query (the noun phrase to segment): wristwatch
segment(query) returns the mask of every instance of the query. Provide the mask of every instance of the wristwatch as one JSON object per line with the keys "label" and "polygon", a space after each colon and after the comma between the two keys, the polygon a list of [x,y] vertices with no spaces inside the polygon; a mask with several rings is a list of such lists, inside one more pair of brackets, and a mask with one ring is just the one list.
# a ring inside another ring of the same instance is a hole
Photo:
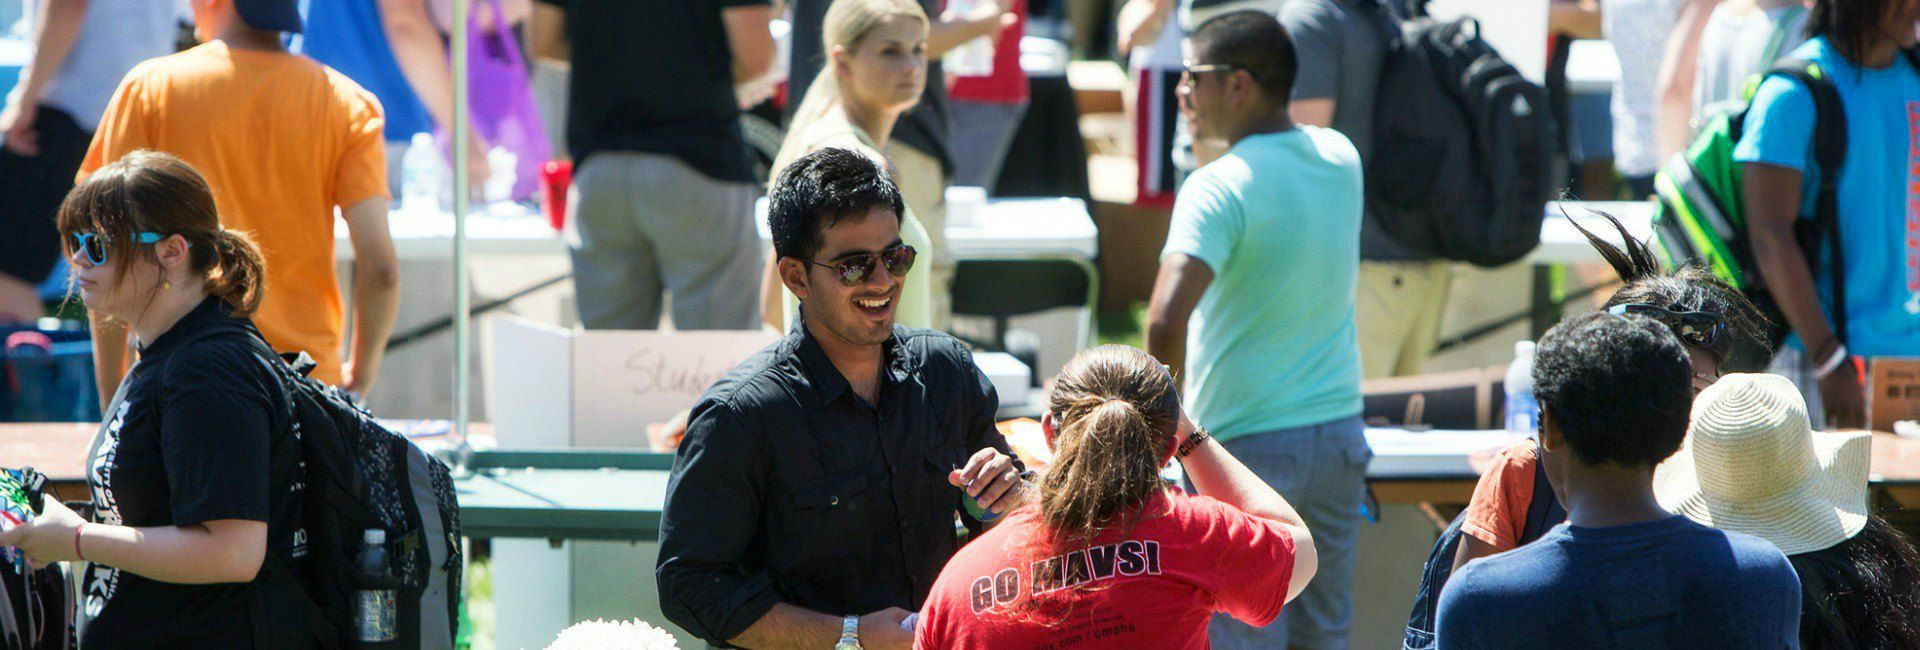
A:
{"label": "wristwatch", "polygon": [[838,643],[834,646],[834,650],[863,650],[858,638],[859,624],[859,616],[849,615],[844,618],[841,637]]}
{"label": "wristwatch", "polygon": [[1190,434],[1177,448],[1175,454],[1175,460],[1183,460],[1190,452],[1206,443],[1211,437],[1210,433],[1202,427],[1196,426]]}

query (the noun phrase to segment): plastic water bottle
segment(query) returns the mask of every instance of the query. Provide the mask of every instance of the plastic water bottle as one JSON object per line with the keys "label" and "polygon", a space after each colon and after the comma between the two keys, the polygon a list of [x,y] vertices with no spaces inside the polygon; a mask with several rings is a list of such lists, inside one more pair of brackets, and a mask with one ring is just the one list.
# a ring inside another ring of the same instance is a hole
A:
{"label": "plastic water bottle", "polygon": [[483,191],[484,198],[489,205],[510,201],[517,181],[517,156],[504,147],[496,146],[488,151],[487,157],[488,165],[488,175],[485,181]]}
{"label": "plastic water bottle", "polygon": [[355,615],[355,632],[357,640],[362,643],[393,642],[397,637],[397,602],[385,544],[385,531],[378,529],[367,529],[363,535],[363,545],[355,559],[356,576],[359,581]]}
{"label": "plastic water bottle", "polygon": [[[950,50],[943,56],[943,65],[946,72],[961,77],[983,77],[993,74],[995,51],[993,40],[985,35],[969,41]],[[948,12],[953,15],[970,16],[980,0],[948,0]]]}
{"label": "plastic water bottle", "polygon": [[1512,436],[1525,437],[1537,434],[1539,409],[1535,396],[1532,374],[1536,345],[1533,341],[1520,341],[1515,344],[1514,360],[1508,367],[1504,382],[1505,394],[1505,428]]}
{"label": "plastic water bottle", "polygon": [[401,211],[412,213],[438,213],[441,209],[441,187],[444,182],[442,174],[443,163],[432,133],[421,132],[413,135],[411,142],[403,154],[401,191],[402,191]]}

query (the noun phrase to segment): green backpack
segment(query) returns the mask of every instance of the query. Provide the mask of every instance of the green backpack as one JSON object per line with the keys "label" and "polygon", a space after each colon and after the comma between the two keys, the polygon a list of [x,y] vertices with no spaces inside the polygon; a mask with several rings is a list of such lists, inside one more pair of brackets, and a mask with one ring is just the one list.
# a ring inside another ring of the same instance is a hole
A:
{"label": "green backpack", "polygon": [[[1831,260],[1843,259],[1837,219],[1837,183],[1847,147],[1846,122],[1839,94],[1830,77],[1815,63],[1789,58],[1747,82],[1740,105],[1709,115],[1687,149],[1674,157],[1655,177],[1654,252],[1670,267],[1689,264],[1701,266],[1744,293],[1772,323],[1785,325],[1785,319],[1763,283],[1751,246],[1742,196],[1742,164],[1732,158],[1740,139],[1751,100],[1762,80],[1777,75],[1796,80],[1810,90],[1816,111],[1813,145],[1819,181],[1813,218],[1796,220],[1796,236],[1810,267],[1818,270],[1820,245],[1828,246]],[[1840,264],[1831,269],[1834,329],[1846,341],[1844,275]],[[1787,328],[1777,326],[1767,353],[1777,350]]]}

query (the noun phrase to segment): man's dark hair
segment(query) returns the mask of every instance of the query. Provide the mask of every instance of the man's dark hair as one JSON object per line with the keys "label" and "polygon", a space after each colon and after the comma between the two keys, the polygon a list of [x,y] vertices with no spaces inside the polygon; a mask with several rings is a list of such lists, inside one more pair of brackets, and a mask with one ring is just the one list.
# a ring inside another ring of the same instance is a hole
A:
{"label": "man's dark hair", "polygon": [[1809,14],[1806,29],[1809,37],[1826,37],[1837,51],[1856,65],[1862,65],[1874,41],[1881,38],[1882,24],[1887,20],[1889,13],[1899,8],[1904,0],[1816,0]]}
{"label": "man's dark hair", "polygon": [[1298,65],[1294,46],[1285,29],[1270,13],[1252,10],[1243,10],[1223,14],[1203,22],[1191,35],[1195,56],[1204,63],[1229,65],[1238,70],[1246,70],[1270,99],[1282,104],[1287,102],[1295,79]]}
{"label": "man's dark hair", "polygon": [[905,210],[901,194],[892,179],[875,161],[855,150],[829,147],[799,158],[779,173],[768,201],[768,220],[777,256],[811,260],[823,244],[825,230],[845,219],[863,216],[874,206],[890,208],[898,219],[904,219]]}
{"label": "man's dark hair", "polygon": [[1654,467],[1679,449],[1688,428],[1692,399],[1690,362],[1682,343],[1660,322],[1643,316],[1590,313],[1572,318],[1550,329],[1540,341],[1533,367],[1535,394],[1546,418],[1551,418],[1577,458],[1588,465],[1612,464],[1625,467]]}

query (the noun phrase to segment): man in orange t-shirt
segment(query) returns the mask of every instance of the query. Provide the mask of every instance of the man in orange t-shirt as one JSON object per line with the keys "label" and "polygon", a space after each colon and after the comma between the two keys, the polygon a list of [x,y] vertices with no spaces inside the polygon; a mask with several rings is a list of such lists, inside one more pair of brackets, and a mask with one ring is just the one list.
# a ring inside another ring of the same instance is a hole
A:
{"label": "man in orange t-shirt", "polygon": [[[283,49],[281,32],[300,31],[296,0],[190,0],[201,46],[144,62],[127,75],[112,99],[79,172],[81,179],[133,150],[152,149],[177,155],[202,173],[212,186],[222,225],[250,233],[265,254],[267,278],[264,300],[253,318],[269,343],[279,352],[306,351],[318,362],[314,377],[361,394],[374,382],[397,308],[400,272],[387,225],[388,196],[381,106],[371,94],[335,71]],[[342,361],[344,310],[335,271],[334,208],[344,216],[355,253],[353,351]],[[95,317],[95,363],[104,401],[126,370],[126,327]]]}

